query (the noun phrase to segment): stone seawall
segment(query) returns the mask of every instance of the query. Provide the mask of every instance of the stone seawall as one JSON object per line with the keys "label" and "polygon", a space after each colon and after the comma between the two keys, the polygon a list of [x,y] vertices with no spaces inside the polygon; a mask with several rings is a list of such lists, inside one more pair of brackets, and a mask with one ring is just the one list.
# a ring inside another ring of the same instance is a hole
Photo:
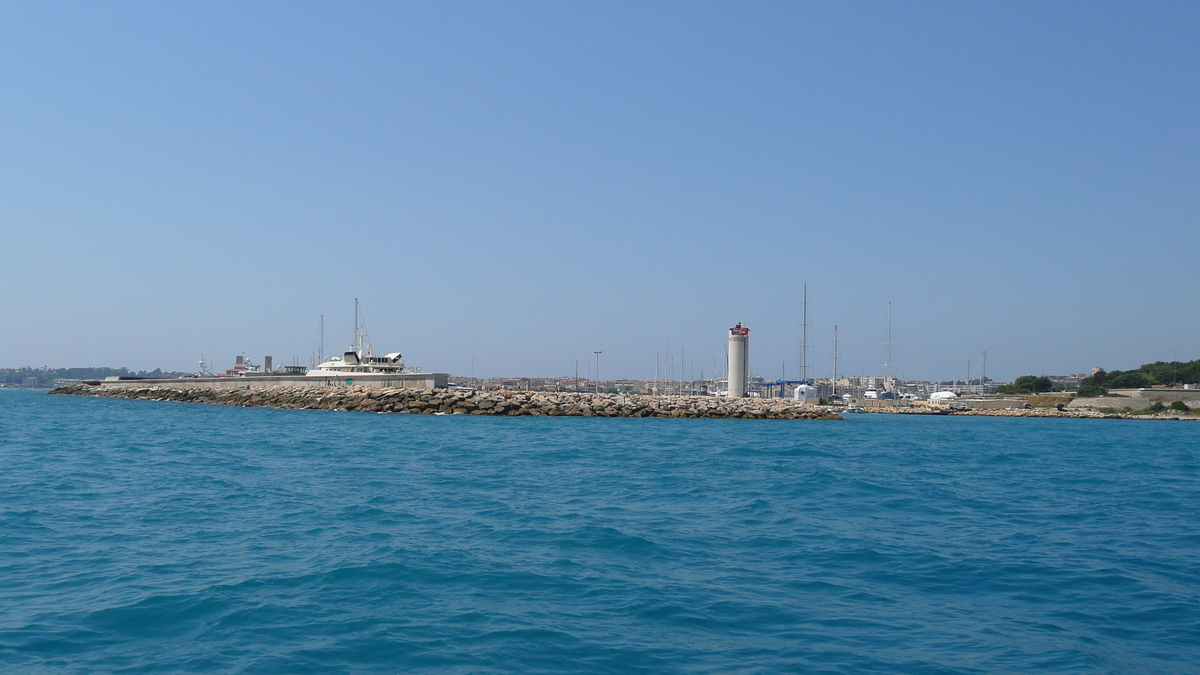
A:
{"label": "stone seawall", "polygon": [[1093,398],[1076,398],[1067,406],[1068,410],[1082,409],[1093,410],[1122,411],[1136,411],[1147,410],[1156,402],[1168,405],[1174,400],[1180,400],[1191,409],[1200,411],[1200,400],[1172,399],[1168,397],[1151,398],[1147,397],[1097,397]]}
{"label": "stone seawall", "polygon": [[1086,419],[1139,419],[1200,421],[1200,416],[1181,414],[1170,410],[1155,414],[1122,413],[1114,410],[1067,409],[1061,410],[1049,408],[1015,409],[1004,409],[952,411],[945,409],[931,409],[924,407],[867,408],[869,414],[965,416],[975,416],[1025,418],[1063,418]]}
{"label": "stone seawall", "polygon": [[61,387],[49,392],[55,394],[222,404],[240,406],[260,406],[291,409],[344,410],[430,414],[434,413],[513,416],[532,415],[565,416],[699,418],[788,419],[838,420],[841,416],[818,407],[783,399],[729,399],[710,397],[685,397],[533,392],[468,392],[443,390],[349,387],[285,387],[228,390],[181,386],[161,386],[109,388],[80,384]]}

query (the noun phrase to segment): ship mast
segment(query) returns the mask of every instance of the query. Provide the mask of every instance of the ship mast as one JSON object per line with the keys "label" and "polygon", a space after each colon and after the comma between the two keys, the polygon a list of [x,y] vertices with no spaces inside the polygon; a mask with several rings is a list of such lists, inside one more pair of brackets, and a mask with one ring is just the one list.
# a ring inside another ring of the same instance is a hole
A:
{"label": "ship mast", "polygon": [[838,356],[838,327],[835,323],[834,339],[833,378],[833,384],[832,388],[833,396],[836,397]]}
{"label": "ship mast", "polygon": [[807,284],[805,281],[803,289],[803,295],[801,333],[801,348],[799,358],[798,379],[803,382],[807,382],[807,357],[808,353],[807,332],[808,325],[807,318]]}
{"label": "ship mast", "polygon": [[365,319],[361,313],[359,300],[355,297],[355,327],[354,331],[355,337],[355,343],[352,344],[352,348],[357,352],[360,357],[365,356],[373,356],[373,351],[372,346],[369,342],[369,337],[366,332]]}
{"label": "ship mast", "polygon": [[892,330],[892,303],[888,302],[888,361],[887,384],[889,392],[892,386],[893,379],[892,349],[893,351]]}

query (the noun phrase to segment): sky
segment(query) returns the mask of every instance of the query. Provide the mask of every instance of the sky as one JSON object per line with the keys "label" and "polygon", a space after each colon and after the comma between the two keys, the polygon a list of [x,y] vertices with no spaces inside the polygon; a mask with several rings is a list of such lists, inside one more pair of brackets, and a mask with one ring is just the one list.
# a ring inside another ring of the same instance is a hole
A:
{"label": "sky", "polygon": [[651,377],[719,371],[730,326],[750,326],[750,370],[766,377],[797,376],[804,284],[808,293],[809,376],[831,373],[836,324],[840,373],[883,374],[888,360],[888,309],[891,302],[893,372],[914,380],[976,377],[983,352],[993,379],[1131,368],[1155,360],[1200,359],[1200,142],[1200,3],[448,2],[423,3],[2,3],[0,22],[0,367],[102,366],[193,371],[201,355],[222,370],[238,355],[307,364],[318,349],[323,314],[327,354],[349,346],[356,297],[377,353],[400,351],[423,370],[484,377],[591,374],[599,350],[602,379]]}

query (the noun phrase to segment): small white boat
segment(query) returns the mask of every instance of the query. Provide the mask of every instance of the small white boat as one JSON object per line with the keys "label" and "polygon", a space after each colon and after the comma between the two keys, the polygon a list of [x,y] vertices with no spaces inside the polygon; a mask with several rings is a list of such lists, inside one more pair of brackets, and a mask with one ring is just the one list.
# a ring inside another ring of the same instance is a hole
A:
{"label": "small white boat", "polygon": [[861,406],[854,404],[850,404],[845,411],[847,413],[865,413],[867,412],[865,408]]}

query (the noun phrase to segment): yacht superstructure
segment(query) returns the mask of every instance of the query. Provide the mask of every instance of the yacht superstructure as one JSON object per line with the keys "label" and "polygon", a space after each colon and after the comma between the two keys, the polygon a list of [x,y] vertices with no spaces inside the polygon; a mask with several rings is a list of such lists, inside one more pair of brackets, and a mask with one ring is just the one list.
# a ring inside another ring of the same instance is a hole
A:
{"label": "yacht superstructure", "polygon": [[306,372],[308,377],[320,377],[343,376],[350,373],[366,373],[387,374],[418,373],[419,369],[407,368],[404,363],[400,352],[389,353],[383,356],[375,356],[366,330],[365,323],[362,319],[358,299],[355,298],[355,343],[351,344],[351,349],[338,356],[332,357]]}

